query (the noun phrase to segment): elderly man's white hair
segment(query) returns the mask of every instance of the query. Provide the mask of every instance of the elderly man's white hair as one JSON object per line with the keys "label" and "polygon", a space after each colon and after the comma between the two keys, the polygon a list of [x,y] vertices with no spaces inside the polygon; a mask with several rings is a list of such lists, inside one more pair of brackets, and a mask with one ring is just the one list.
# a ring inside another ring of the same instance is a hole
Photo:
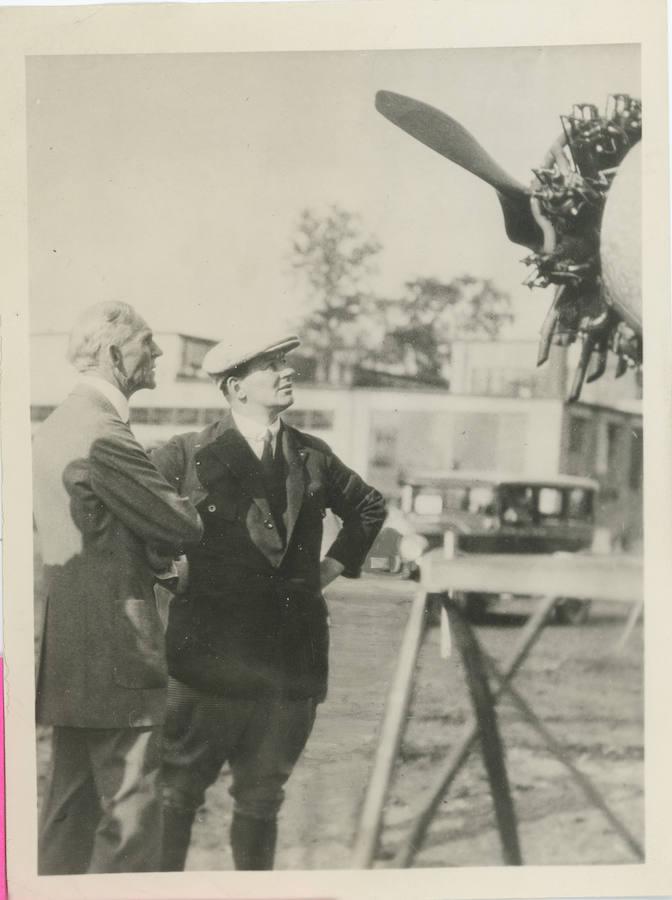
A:
{"label": "elderly man's white hair", "polygon": [[77,320],[70,334],[67,358],[80,373],[99,367],[101,359],[101,353],[111,346],[123,344],[138,328],[143,321],[136,311],[128,303],[111,301],[98,303],[86,309]]}

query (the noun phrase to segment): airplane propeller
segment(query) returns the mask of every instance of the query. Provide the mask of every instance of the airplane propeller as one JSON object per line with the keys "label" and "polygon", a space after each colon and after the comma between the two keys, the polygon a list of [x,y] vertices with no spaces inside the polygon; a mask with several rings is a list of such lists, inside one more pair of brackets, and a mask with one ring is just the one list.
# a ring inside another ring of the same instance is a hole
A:
{"label": "airplane propeller", "polygon": [[445,113],[421,101],[383,89],[376,94],[375,107],[387,119],[420,142],[492,186],[498,194],[508,238],[532,251],[525,261],[532,271],[524,283],[531,287],[557,284],[554,300],[542,326],[537,364],[546,362],[552,343],[567,345],[580,337],[583,344],[569,399],[579,398],[584,381],[596,381],[605,371],[609,349],[618,356],[616,378],[630,368],[642,365],[641,288],[639,273],[640,241],[636,217],[628,213],[638,202],[640,193],[638,164],[632,150],[641,138],[641,102],[623,94],[611,95],[604,117],[593,104],[576,104],[570,116],[561,116],[563,132],[551,147],[541,166],[535,169],[531,187],[525,187],[505,171],[461,124]]}
{"label": "airplane propeller", "polygon": [[472,135],[458,122],[443,112],[425,103],[394,92],[381,90],[377,92],[375,100],[376,109],[384,116],[407,133],[441,155],[455,163],[490,185],[496,190],[503,213],[507,235],[512,242],[525,246],[532,250],[540,248],[543,243],[543,234],[530,209],[530,191],[501,168]]}

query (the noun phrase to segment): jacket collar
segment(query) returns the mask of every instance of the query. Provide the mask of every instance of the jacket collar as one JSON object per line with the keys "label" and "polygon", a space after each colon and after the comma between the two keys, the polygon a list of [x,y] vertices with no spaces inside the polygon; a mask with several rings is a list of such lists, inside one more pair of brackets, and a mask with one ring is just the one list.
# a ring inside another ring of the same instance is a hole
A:
{"label": "jacket collar", "polygon": [[129,417],[129,411],[128,402],[119,391],[101,379],[92,377],[82,377],[74,386],[71,393],[75,395],[89,397],[102,408],[111,412],[125,424],[128,425]]}

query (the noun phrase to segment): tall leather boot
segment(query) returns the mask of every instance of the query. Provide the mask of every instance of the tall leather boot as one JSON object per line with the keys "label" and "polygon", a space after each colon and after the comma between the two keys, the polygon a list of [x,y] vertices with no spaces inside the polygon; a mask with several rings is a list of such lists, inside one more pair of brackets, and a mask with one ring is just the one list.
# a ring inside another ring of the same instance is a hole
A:
{"label": "tall leather boot", "polygon": [[192,827],[195,816],[195,810],[185,810],[171,806],[164,806],[163,813],[164,828],[160,871],[183,871],[184,869],[191,836]]}
{"label": "tall leather boot", "polygon": [[273,869],[277,836],[277,820],[260,820],[238,814],[234,814],[231,827],[230,837],[235,866],[236,870],[269,870]]}

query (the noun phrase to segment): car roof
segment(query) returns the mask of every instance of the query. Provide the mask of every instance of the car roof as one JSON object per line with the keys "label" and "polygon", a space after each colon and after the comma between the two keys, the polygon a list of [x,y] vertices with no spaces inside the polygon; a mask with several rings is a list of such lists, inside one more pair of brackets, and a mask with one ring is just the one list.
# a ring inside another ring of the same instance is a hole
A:
{"label": "car roof", "polygon": [[492,471],[448,470],[422,470],[411,472],[402,479],[402,484],[420,485],[443,484],[470,484],[543,486],[556,487],[578,487],[595,490],[599,489],[599,483],[595,480],[587,477],[570,475],[536,476],[528,476]]}

